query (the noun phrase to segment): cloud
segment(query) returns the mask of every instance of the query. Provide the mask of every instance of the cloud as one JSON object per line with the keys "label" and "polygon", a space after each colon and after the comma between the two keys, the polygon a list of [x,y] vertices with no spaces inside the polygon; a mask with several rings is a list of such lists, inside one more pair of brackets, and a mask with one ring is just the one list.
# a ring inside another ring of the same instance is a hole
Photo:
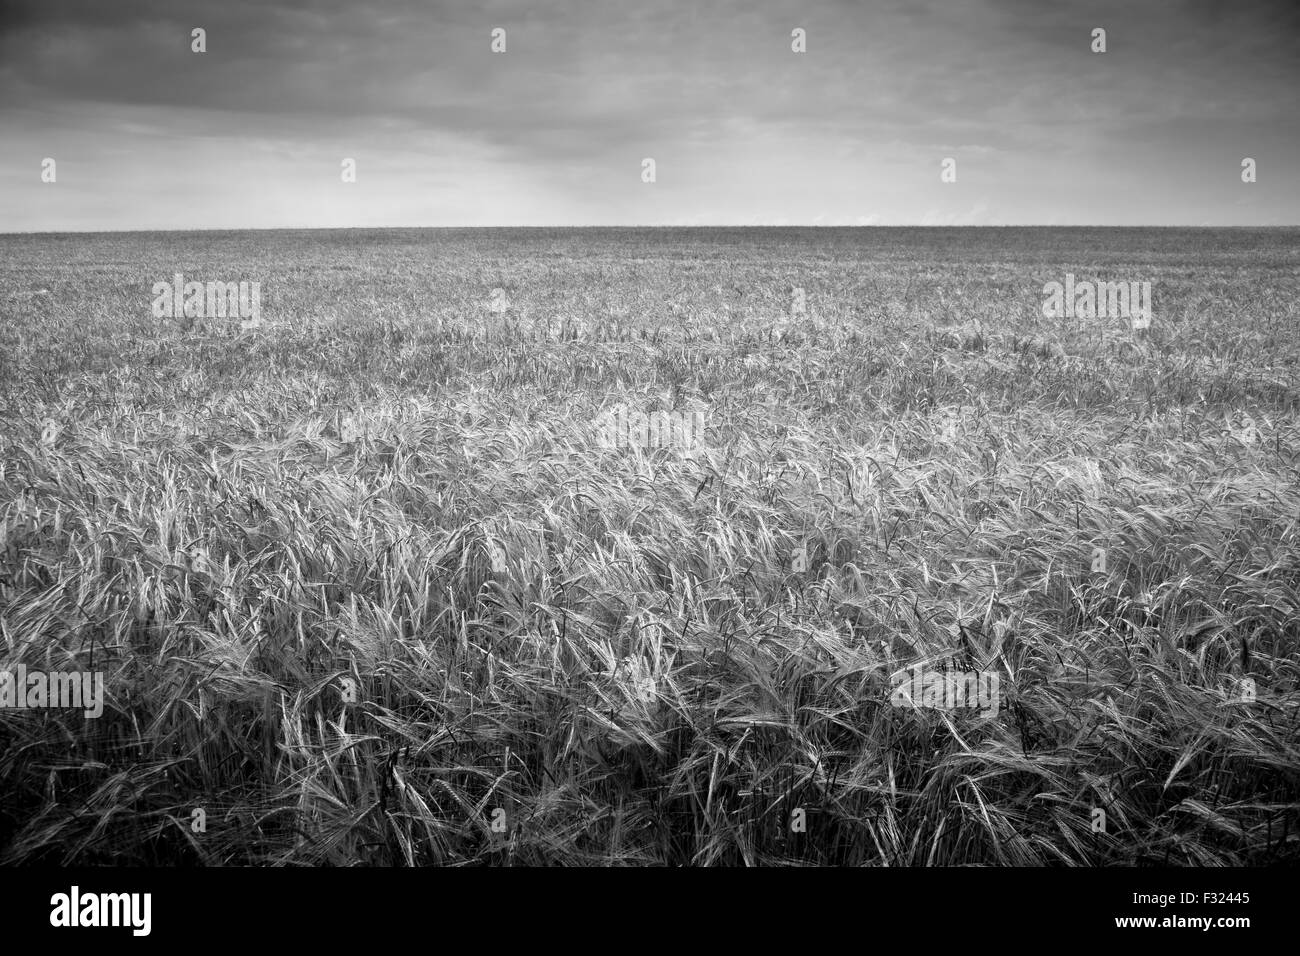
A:
{"label": "cloud", "polygon": [[[870,208],[877,222],[966,221],[972,215],[1009,222],[1086,221],[1099,214],[1118,222],[1230,221],[1237,215],[1298,216],[1299,135],[1291,101],[1300,71],[1293,56],[1300,8],[1282,3],[1074,3],[809,0],[794,7],[771,0],[728,0],[692,5],[634,0],[456,3],[449,0],[389,0],[375,5],[281,0],[6,0],[0,6],[0,208],[8,211],[0,228],[104,228],[219,221],[259,226],[349,224],[355,216],[397,216],[393,224],[505,224],[532,216],[571,222],[707,221],[854,221],[853,208]],[[1223,163],[1215,142],[1262,160],[1256,200],[1243,208],[1211,184]],[[32,175],[33,157],[57,154],[66,173],[52,191]],[[958,156],[961,182],[937,195],[939,158]],[[358,189],[345,193],[336,173],[342,155],[359,159]],[[655,156],[661,175],[652,188],[639,181],[639,162]],[[1089,52],[1090,29],[1103,23],[1108,31],[1108,53]],[[808,52],[790,51],[792,27],[807,29]],[[490,52],[491,28],[507,30],[507,53]],[[190,52],[190,30],[207,30],[207,53]],[[187,195],[194,222],[177,218],[174,195]]]}

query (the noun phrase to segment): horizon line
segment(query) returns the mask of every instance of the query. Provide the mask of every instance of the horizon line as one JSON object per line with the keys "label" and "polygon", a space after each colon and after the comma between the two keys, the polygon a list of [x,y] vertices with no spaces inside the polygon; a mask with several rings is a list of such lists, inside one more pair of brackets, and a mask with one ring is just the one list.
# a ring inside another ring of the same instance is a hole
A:
{"label": "horizon line", "polygon": [[723,224],[668,224],[572,225],[393,225],[371,226],[292,226],[165,228],[142,228],[71,230],[0,231],[0,237],[75,235],[122,235],[146,233],[170,233],[319,232],[421,230],[432,231],[509,230],[513,231],[576,230],[706,230],[729,229],[763,230],[797,229],[853,230],[900,229],[959,229],[972,230],[995,229],[1116,229],[1247,230],[1283,230],[1300,228],[1300,223],[1284,224],[1229,224],[1225,225],[1157,224],[1122,225],[1077,223],[1057,224],[826,224]]}

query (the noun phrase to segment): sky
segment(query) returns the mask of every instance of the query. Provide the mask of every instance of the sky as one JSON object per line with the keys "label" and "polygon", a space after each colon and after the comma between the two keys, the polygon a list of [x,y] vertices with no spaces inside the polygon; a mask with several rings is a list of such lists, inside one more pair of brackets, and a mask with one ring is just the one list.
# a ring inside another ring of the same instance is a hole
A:
{"label": "sky", "polygon": [[[504,0],[500,2],[216,0],[0,0],[0,232],[402,226],[730,225],[1300,225],[1300,3],[1295,0],[1123,0],[1114,3],[1037,0]],[[794,29],[805,30],[806,53],[792,51]],[[1255,160],[1255,183],[1241,181],[1245,158]],[[204,29],[206,52],[193,52],[193,29]],[[1106,52],[1092,52],[1096,28],[1105,29]],[[492,52],[494,29],[505,30],[505,52]],[[955,182],[942,182],[944,159],[955,160]],[[344,182],[343,160],[355,160],[355,182]],[[643,181],[646,158],[654,160],[654,182]]]}

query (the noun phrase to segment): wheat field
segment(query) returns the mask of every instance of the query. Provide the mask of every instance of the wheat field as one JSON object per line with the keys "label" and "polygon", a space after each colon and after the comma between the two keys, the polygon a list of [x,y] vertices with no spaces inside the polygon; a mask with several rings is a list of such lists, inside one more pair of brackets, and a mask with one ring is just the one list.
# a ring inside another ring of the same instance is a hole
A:
{"label": "wheat field", "polygon": [[[103,673],[105,708],[96,720],[60,708],[0,710],[0,863],[215,865],[1253,865],[1300,860],[1299,256],[1297,229],[888,229],[413,230],[0,236],[0,667]],[[261,282],[262,327],[225,319],[161,322],[150,313],[150,284],[174,275]],[[1042,287],[1066,275],[1151,282],[1155,306],[1149,330],[1115,319],[1043,317]],[[975,669],[998,678],[996,713],[896,701],[894,674],[916,666]],[[644,415],[702,415],[703,437],[693,448],[598,441],[598,422],[616,406]]]}

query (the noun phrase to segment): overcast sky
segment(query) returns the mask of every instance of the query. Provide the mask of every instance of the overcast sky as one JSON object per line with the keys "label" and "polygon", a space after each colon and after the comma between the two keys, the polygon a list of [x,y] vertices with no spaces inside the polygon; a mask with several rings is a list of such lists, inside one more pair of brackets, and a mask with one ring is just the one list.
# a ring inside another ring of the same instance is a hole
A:
{"label": "overcast sky", "polygon": [[[220,0],[0,0],[0,231],[449,225],[904,224],[1300,225],[1300,1],[1180,0],[1105,3],[1038,0],[504,0],[500,2]],[[205,28],[207,53],[190,52],[194,27]],[[1240,180],[1245,156],[1257,160],[1257,183]],[[1107,53],[1090,52],[1095,27],[1106,29]],[[491,30],[506,30],[506,53],[491,53]],[[341,182],[343,158],[356,159],[357,182]],[[794,28],[806,29],[807,53],[791,52]],[[956,183],[940,182],[945,157],[956,159]],[[56,183],[40,181],[44,158],[56,160]],[[656,160],[656,183],[641,182],[645,157]]]}

